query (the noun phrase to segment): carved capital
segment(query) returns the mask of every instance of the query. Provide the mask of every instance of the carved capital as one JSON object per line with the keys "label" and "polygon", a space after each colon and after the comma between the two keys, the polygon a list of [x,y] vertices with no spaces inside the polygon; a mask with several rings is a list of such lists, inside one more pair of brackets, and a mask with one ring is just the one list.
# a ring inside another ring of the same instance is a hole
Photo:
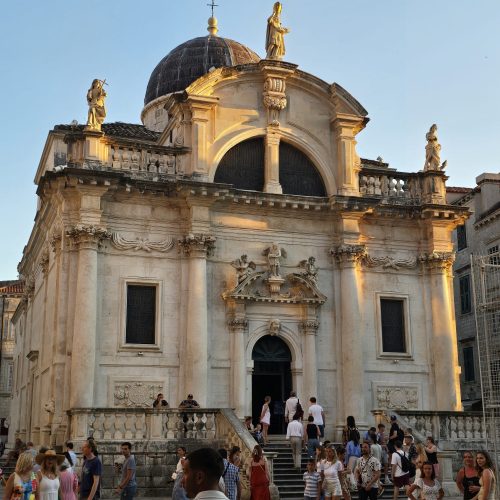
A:
{"label": "carved capital", "polygon": [[366,254],[366,247],[363,245],[344,244],[333,248],[329,251],[339,265],[343,265],[348,264],[354,265],[360,263]]}
{"label": "carved capital", "polygon": [[49,240],[50,245],[54,253],[58,253],[59,252],[61,248],[62,236],[61,232],[57,232],[53,233]]}
{"label": "carved capital", "polygon": [[214,236],[206,234],[189,234],[178,240],[179,250],[181,252],[186,256],[197,257],[208,257],[214,252],[216,239]]}
{"label": "carved capital", "polygon": [[435,270],[443,272],[451,273],[452,268],[455,258],[454,252],[433,252],[429,254],[423,254],[419,257],[419,261],[426,267],[430,270]]}
{"label": "carved capital", "polygon": [[248,320],[245,318],[237,317],[239,318],[233,318],[228,321],[228,326],[230,330],[231,331],[235,333],[241,332],[242,333],[245,331],[248,326]]}
{"label": "carved capital", "polygon": [[102,241],[111,237],[111,234],[104,228],[92,225],[80,225],[80,224],[70,228],[66,231],[66,235],[73,243],[81,248],[85,248],[98,249],[102,243]]}
{"label": "carved capital", "polygon": [[317,332],[319,328],[319,322],[316,320],[303,320],[299,325],[304,334],[310,334],[315,335]]}
{"label": "carved capital", "polygon": [[264,84],[263,101],[265,108],[268,109],[268,123],[273,126],[279,126],[279,118],[280,112],[286,108],[287,104],[287,98],[285,92],[286,87],[285,83],[285,79],[277,76],[267,76]]}
{"label": "carved capital", "polygon": [[47,250],[43,252],[43,253],[40,260],[40,266],[44,277],[47,276],[48,271],[49,267],[49,254],[48,250]]}

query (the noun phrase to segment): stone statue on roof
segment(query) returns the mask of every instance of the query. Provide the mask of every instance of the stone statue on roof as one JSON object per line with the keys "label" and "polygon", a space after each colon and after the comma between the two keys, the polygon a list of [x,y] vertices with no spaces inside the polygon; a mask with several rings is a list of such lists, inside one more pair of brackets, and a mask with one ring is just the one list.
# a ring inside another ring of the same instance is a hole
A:
{"label": "stone statue on roof", "polygon": [[238,283],[240,283],[246,279],[256,268],[256,264],[252,261],[249,262],[246,254],[242,254],[240,258],[235,260],[231,262],[232,267],[236,269],[237,273]]}
{"label": "stone statue on roof", "polygon": [[266,38],[266,58],[268,59],[281,60],[285,54],[285,50],[284,35],[290,31],[281,25],[280,16],[282,8],[282,4],[279,2],[275,2],[273,9],[273,14],[268,19]]}
{"label": "stone statue on roof", "polygon": [[106,116],[105,99],[107,95],[103,87],[106,82],[104,80],[94,79],[90,88],[87,93],[87,101],[89,106],[87,123],[85,129],[88,130],[101,131],[101,126]]}
{"label": "stone statue on roof", "polygon": [[424,171],[437,171],[441,170],[441,165],[440,154],[441,146],[438,142],[437,131],[437,125],[433,124],[430,128],[429,132],[426,135],[427,144],[426,147],[426,156],[424,168]]}

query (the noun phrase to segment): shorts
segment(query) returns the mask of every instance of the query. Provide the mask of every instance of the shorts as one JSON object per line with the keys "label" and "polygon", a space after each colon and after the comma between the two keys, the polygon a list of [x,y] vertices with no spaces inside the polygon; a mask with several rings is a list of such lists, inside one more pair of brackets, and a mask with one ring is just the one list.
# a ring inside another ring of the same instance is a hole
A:
{"label": "shorts", "polygon": [[338,478],[336,479],[325,479],[325,483],[324,490],[325,497],[340,496],[342,496],[342,491],[340,482]]}
{"label": "shorts", "polygon": [[382,449],[381,464],[384,465],[388,464],[388,454],[386,450]]}
{"label": "shorts", "polygon": [[407,473],[401,476],[395,476],[393,479],[393,483],[395,487],[400,488],[409,484],[409,473]]}

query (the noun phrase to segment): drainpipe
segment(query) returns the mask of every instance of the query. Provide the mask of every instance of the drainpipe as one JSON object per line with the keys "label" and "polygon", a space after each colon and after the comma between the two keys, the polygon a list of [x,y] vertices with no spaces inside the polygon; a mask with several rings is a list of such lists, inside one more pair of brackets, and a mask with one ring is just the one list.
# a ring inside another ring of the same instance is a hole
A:
{"label": "drainpipe", "polygon": [[6,295],[2,295],[2,310],[1,317],[0,338],[0,382],[1,380],[1,375],[3,348],[4,325],[4,321],[5,303]]}

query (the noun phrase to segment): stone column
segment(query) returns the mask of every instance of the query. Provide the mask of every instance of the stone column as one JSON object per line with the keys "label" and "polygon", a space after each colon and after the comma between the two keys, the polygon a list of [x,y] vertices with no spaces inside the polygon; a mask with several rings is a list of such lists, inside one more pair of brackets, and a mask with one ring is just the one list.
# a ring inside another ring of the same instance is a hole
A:
{"label": "stone column", "polygon": [[341,370],[343,412],[345,416],[351,415],[363,422],[366,418],[364,399],[365,395],[364,384],[363,339],[363,321],[361,291],[360,261],[365,253],[364,245],[344,244],[332,250],[332,254],[339,267],[340,273],[340,307],[341,329],[341,350],[340,357],[343,365],[338,364],[338,374]]}
{"label": "stone column", "polygon": [[306,402],[311,396],[318,397],[317,376],[317,371],[318,367],[317,363],[316,346],[316,336],[319,326],[319,322],[313,319],[303,321],[300,325],[302,331],[304,335],[304,367],[302,399]]}
{"label": "stone column", "polygon": [[186,330],[186,352],[183,360],[184,386],[187,393],[192,393],[201,407],[206,407],[208,398],[208,316],[207,293],[207,257],[213,249],[215,241],[215,237],[205,234],[190,234],[179,241],[180,250],[189,258],[188,283],[188,296]]}
{"label": "stone column", "polygon": [[432,314],[432,328],[431,337],[434,371],[436,405],[434,410],[448,411],[453,410],[462,411],[459,375],[458,352],[454,314],[453,296],[451,284],[452,275],[451,275],[454,256],[453,252],[435,252],[421,257],[421,261],[427,268],[430,279]]}
{"label": "stone column", "polygon": [[66,234],[78,248],[78,265],[72,349],[71,366],[71,377],[70,408],[91,408],[94,404],[94,383],[96,370],[97,326],[97,256],[100,242],[109,235],[104,228],[91,225],[78,225],[66,231]]}
{"label": "stone column", "polygon": [[232,335],[232,351],[231,355],[232,377],[232,404],[235,409],[237,416],[242,419],[245,416],[246,402],[246,377],[247,371],[245,355],[245,333],[249,322],[245,318],[239,317],[235,317],[229,321],[228,325]]}
{"label": "stone column", "polygon": [[265,137],[265,169],[264,192],[282,194],[282,188],[279,179],[279,148],[280,136],[269,127],[268,132]]}

